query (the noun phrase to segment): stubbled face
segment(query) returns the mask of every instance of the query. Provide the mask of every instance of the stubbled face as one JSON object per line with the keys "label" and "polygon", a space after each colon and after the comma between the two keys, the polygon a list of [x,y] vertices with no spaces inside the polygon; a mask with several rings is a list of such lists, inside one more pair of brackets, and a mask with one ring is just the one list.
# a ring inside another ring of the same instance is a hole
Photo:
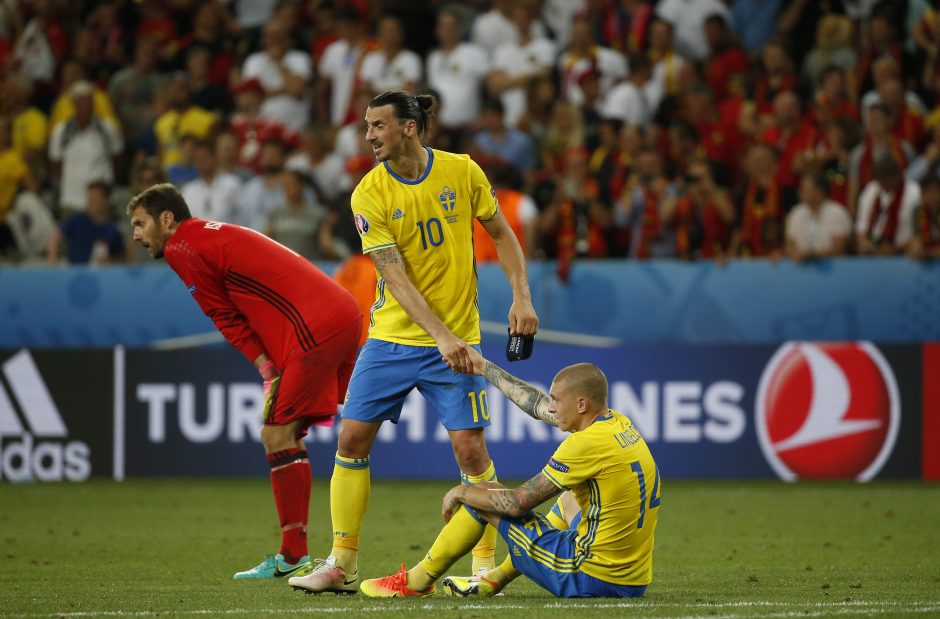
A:
{"label": "stubbled face", "polygon": [[366,140],[369,144],[377,161],[383,162],[393,158],[397,155],[403,144],[410,127],[414,130],[413,121],[402,122],[395,116],[393,108],[390,104],[375,108],[368,108],[365,115],[366,135]]}
{"label": "stubbled face", "polygon": [[133,231],[133,239],[146,249],[153,259],[159,259],[163,257],[166,243],[171,236],[167,228],[167,218],[173,217],[167,210],[156,220],[142,207],[136,207],[131,214],[131,223]]}
{"label": "stubbled face", "polygon": [[579,426],[580,417],[579,405],[580,399],[574,395],[564,379],[560,380],[556,377],[549,390],[550,401],[548,407],[548,411],[555,416],[558,428],[563,431],[570,432],[577,430]]}

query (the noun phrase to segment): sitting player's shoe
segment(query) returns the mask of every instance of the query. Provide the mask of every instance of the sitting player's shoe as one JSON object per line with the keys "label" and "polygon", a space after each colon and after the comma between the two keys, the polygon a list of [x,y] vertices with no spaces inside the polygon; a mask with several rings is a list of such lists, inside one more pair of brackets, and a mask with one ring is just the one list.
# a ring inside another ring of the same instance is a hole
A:
{"label": "sitting player's shoe", "polygon": [[363,581],[360,586],[360,591],[365,595],[369,597],[424,597],[432,595],[437,587],[433,584],[425,590],[417,591],[410,589],[406,586],[407,582],[407,571],[404,564],[402,564],[400,571],[393,575],[376,579],[371,579]]}
{"label": "sitting player's shoe", "polygon": [[348,575],[343,568],[336,565],[336,560],[333,556],[325,560],[318,560],[310,573],[304,576],[295,576],[288,580],[289,585],[295,589],[310,594],[329,592],[337,594],[353,594],[357,593],[358,572]]}
{"label": "sitting player's shoe", "polygon": [[287,563],[282,554],[272,555],[268,554],[262,563],[249,570],[236,573],[233,578],[236,579],[263,579],[278,578],[288,576],[297,576],[309,573],[312,568],[311,562],[309,556],[304,556],[295,564]]}
{"label": "sitting player's shoe", "polygon": [[498,584],[492,581],[485,579],[482,575],[469,577],[451,576],[445,577],[442,582],[442,586],[446,595],[457,597],[491,597],[499,594],[500,588]]}

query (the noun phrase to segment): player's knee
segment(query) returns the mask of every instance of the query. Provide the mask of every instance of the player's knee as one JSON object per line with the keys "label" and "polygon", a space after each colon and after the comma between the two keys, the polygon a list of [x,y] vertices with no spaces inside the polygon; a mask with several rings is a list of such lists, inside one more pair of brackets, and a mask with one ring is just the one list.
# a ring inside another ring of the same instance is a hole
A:
{"label": "player's knee", "polygon": [[294,448],[298,442],[295,431],[291,426],[285,425],[266,425],[262,427],[261,436],[261,440],[266,452],[269,453]]}
{"label": "player's knee", "polygon": [[581,508],[571,491],[567,491],[562,494],[560,498],[564,512],[564,520],[570,525],[571,521],[580,513]]}
{"label": "player's knee", "polygon": [[472,475],[478,475],[484,472],[489,466],[491,461],[484,444],[468,441],[469,442],[455,443],[453,446],[456,459],[460,468],[464,473]]}
{"label": "player's knee", "polygon": [[337,443],[337,452],[341,457],[348,458],[364,458],[369,455],[375,435],[370,428],[358,428],[353,424],[344,423],[340,432]]}

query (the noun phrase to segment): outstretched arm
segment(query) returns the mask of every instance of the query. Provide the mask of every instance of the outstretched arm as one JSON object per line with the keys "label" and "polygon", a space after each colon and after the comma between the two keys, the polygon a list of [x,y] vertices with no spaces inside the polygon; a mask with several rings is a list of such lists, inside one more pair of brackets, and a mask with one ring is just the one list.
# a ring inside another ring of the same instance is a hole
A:
{"label": "outstretched arm", "polygon": [[493,489],[467,485],[461,485],[453,488],[445,495],[442,505],[442,512],[445,522],[449,521],[454,511],[462,504],[486,512],[508,517],[521,517],[542,503],[560,494],[562,490],[541,473],[514,489]]}
{"label": "outstretched arm", "polygon": [[549,411],[550,397],[532,385],[510,374],[482,356],[479,352],[472,348],[468,351],[469,359],[472,364],[471,372],[475,374],[485,376],[487,380],[503,393],[528,415],[552,425],[558,426],[554,414]]}

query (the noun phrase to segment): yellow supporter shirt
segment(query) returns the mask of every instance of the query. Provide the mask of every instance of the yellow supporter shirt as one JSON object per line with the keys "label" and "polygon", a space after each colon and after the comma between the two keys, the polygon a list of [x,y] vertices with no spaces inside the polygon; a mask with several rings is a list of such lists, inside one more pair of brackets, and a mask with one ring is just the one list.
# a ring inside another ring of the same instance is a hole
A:
{"label": "yellow supporter shirt", "polygon": [[[351,207],[365,254],[396,245],[402,256],[408,276],[433,311],[456,336],[471,344],[480,343],[479,314],[477,304],[477,278],[474,261],[472,236],[474,219],[489,220],[497,214],[498,206],[494,192],[481,168],[466,155],[429,149],[429,161],[424,175],[416,181],[405,180],[394,174],[387,165],[376,166],[357,186],[351,198]],[[376,300],[372,307],[369,338],[416,346],[435,346],[434,338],[411,320],[380,278],[377,284]]]}
{"label": "yellow supporter shirt", "polygon": [[581,571],[609,583],[634,586],[647,585],[652,581],[652,555],[654,543],[654,530],[658,519],[661,487],[658,469],[644,440],[628,418],[612,409],[584,430],[573,433],[562,442],[541,472],[562,490],[571,490],[582,509],[576,544],[576,559],[569,563],[562,560],[556,568],[560,571]]}
{"label": "yellow supporter shirt", "polygon": [[209,138],[217,119],[214,113],[197,106],[192,106],[181,114],[175,110],[170,110],[161,115],[155,122],[154,131],[161,148],[161,163],[165,169],[180,161],[179,140],[183,135],[191,135],[199,139]]}
{"label": "yellow supporter shirt", "polygon": [[[71,97],[66,93],[59,96],[55,102],[51,112],[50,125],[53,129],[60,123],[70,119],[75,116],[75,106]],[[118,118],[111,102],[106,92],[98,88],[95,88],[93,98],[93,105],[94,115],[100,118],[104,118],[109,119],[114,122],[116,126],[120,128],[121,124]]]}
{"label": "yellow supporter shirt", "polygon": [[26,176],[28,169],[20,154],[12,148],[0,153],[0,221],[3,221],[12,206],[20,182]]}
{"label": "yellow supporter shirt", "polygon": [[35,107],[30,107],[19,114],[13,119],[12,130],[12,144],[15,150],[25,157],[30,150],[44,154],[49,134],[49,125],[46,115]]}

